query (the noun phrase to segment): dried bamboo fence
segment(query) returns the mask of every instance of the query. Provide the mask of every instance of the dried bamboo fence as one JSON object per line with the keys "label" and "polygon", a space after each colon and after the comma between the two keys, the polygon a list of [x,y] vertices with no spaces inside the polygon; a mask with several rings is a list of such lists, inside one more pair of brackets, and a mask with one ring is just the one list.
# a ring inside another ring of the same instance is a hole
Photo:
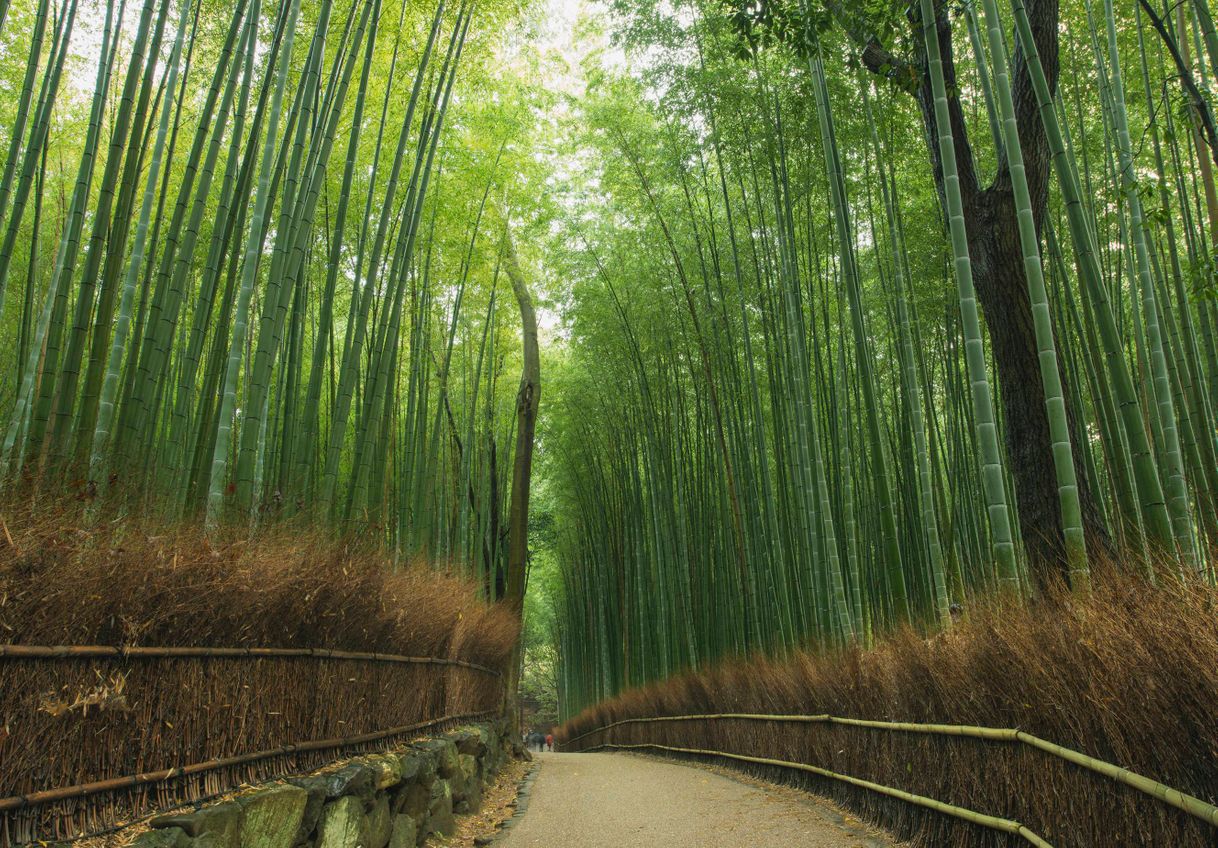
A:
{"label": "dried bamboo fence", "polygon": [[35,840],[50,841],[99,832],[157,810],[209,798],[244,784],[316,768],[343,756],[383,749],[425,731],[492,715],[502,706],[501,672],[463,660],[313,649],[0,645],[0,848]]}
{"label": "dried bamboo fence", "polygon": [[[780,715],[737,713],[702,714],[627,718],[614,721],[562,741],[564,751],[639,750],[699,758],[709,757],[773,769],[781,772],[800,772],[879,796],[940,813],[978,827],[1006,835],[1037,848],[1053,848],[1053,844],[1006,812],[995,816],[961,805],[795,759],[793,752],[785,758],[757,755],[757,748],[799,751],[806,760],[825,747],[781,731],[765,733],[741,732],[739,728],[763,724],[795,726],[827,725],[860,730],[1006,743],[1039,752],[1123,786],[1187,814],[1218,840],[1218,806],[1132,771],[1016,729],[855,719],[826,715]],[[883,766],[892,766],[891,756],[879,758]],[[1088,806],[1083,798],[1073,805],[1077,810]],[[836,748],[846,740],[833,740],[829,747]],[[838,756],[848,755],[845,747],[835,751]],[[609,732],[621,728],[621,740]],[[1136,841],[1134,833],[1129,844],[1156,844]],[[923,784],[910,772],[909,782]],[[731,747],[752,749],[746,753]],[[1009,807],[1019,799],[1007,799]],[[674,732],[664,728],[681,726]],[[694,748],[691,738],[701,742]],[[1026,776],[1034,778],[1034,769]]]}

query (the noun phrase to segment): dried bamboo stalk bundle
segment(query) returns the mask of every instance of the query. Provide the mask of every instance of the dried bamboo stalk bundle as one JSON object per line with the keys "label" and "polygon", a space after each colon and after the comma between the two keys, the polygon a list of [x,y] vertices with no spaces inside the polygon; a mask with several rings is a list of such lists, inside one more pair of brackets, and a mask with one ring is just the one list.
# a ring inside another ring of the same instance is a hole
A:
{"label": "dried bamboo stalk bundle", "polygon": [[[1016,729],[961,725],[865,720],[827,715],[775,715],[740,713],[717,713],[623,719],[586,732],[565,742],[568,747],[589,736],[602,733],[619,726],[665,722],[732,720],[816,724],[834,724],[888,731],[971,738],[983,740],[1021,743],[1109,778],[1179,809],[1218,828],[1218,806],[1122,767]],[[604,742],[584,749],[630,747]],[[696,751],[721,756],[740,758],[731,753]],[[834,773],[825,776],[841,777]]]}
{"label": "dried bamboo stalk bundle", "polygon": [[0,848],[29,841],[70,838],[131,821],[155,809],[196,802],[248,783],[316,768],[342,756],[385,749],[420,730],[491,715],[502,705],[501,673],[466,661],[311,649],[111,648],[104,646],[6,646],[0,652],[0,715],[5,731],[0,737]]}
{"label": "dried bamboo stalk bundle", "polygon": [[[1212,719],[1217,667],[1213,589],[1195,586],[1148,588],[1140,581],[1108,578],[1086,600],[1017,609],[1002,605],[976,609],[949,634],[930,639],[902,631],[875,648],[797,654],[780,659],[755,656],[694,671],[610,699],[569,720],[558,737],[567,751],[600,743],[669,745],[803,763],[1020,823],[1053,845],[1166,845],[1194,848],[1214,845],[1218,789]],[[950,848],[1010,848],[1014,837],[836,780],[751,763],[741,768],[767,778],[793,783],[836,800],[859,816],[916,845]],[[612,724],[604,734],[584,735]]]}

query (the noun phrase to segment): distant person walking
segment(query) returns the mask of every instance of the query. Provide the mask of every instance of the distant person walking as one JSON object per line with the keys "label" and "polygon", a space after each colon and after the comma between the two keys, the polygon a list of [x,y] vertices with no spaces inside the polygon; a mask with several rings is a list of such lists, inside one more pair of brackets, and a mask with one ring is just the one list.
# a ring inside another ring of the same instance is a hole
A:
{"label": "distant person walking", "polygon": [[552,733],[545,735],[545,742],[547,750],[553,751],[553,747],[554,737]]}

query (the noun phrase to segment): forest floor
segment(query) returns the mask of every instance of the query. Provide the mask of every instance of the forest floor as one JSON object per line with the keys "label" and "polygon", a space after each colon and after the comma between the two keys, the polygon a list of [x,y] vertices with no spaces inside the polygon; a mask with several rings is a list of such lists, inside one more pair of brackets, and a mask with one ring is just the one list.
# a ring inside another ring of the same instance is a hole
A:
{"label": "forest floor", "polygon": [[610,753],[539,753],[540,769],[534,783],[527,812],[495,845],[510,848],[537,846],[573,848],[734,848],[745,845],[756,848],[888,848],[896,844],[821,798],[802,792],[690,765],[677,764],[645,755]]}

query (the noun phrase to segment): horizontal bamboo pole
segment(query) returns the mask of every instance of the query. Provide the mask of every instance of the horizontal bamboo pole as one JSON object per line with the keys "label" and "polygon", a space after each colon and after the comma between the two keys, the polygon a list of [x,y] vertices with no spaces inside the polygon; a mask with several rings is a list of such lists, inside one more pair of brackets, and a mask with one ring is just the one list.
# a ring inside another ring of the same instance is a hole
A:
{"label": "horizontal bamboo pole", "polygon": [[1117,766],[1023,732],[1018,730],[1019,741],[1100,774],[1158,799],[1218,828],[1218,808],[1202,800],[1122,767]]}
{"label": "horizontal bamboo pole", "polygon": [[573,742],[593,734],[626,724],[705,720],[746,720],[803,723],[830,723],[881,729],[897,730],[942,735],[964,736],[999,741],[1016,741],[1018,731],[1007,729],[956,725],[877,721],[837,717],[827,714],[799,715],[729,713],[634,718],[619,720],[587,732],[568,741]]}
{"label": "horizontal bamboo pole", "polygon": [[407,656],[391,654],[354,652],[313,648],[205,647],[83,646],[48,646],[0,645],[0,658],[34,659],[127,658],[135,659],[148,658],[291,658],[296,657],[461,667],[500,677],[502,672],[481,665],[457,659]]}
{"label": "horizontal bamboo pole", "polygon": [[1038,848],[1053,848],[1052,845],[1018,822],[988,815],[902,790],[821,768],[807,764],[703,749],[677,747],[654,744],[621,744],[605,743],[589,749],[653,749],[677,753],[711,756],[752,763],[798,770],[843,782],[964,820],[977,825],[1019,836]]}
{"label": "horizontal bamboo pole", "polygon": [[126,788],[147,784],[291,754],[333,748],[342,748],[383,739],[449,723],[484,719],[494,715],[494,710],[477,713],[449,716],[423,722],[350,737],[312,741],[194,764],[31,793],[25,795],[0,798],[0,812],[46,804]]}
{"label": "horizontal bamboo pole", "polygon": [[640,723],[655,723],[671,721],[736,720],[836,724],[874,729],[971,738],[1024,744],[1082,767],[1148,795],[1185,812],[1213,826],[1218,827],[1218,807],[1198,798],[1132,771],[1016,729],[982,727],[976,726],[879,721],[838,717],[825,714],[815,715],[787,715],[732,713],[707,714],[623,719],[592,730],[571,739],[567,744],[621,725]]}

